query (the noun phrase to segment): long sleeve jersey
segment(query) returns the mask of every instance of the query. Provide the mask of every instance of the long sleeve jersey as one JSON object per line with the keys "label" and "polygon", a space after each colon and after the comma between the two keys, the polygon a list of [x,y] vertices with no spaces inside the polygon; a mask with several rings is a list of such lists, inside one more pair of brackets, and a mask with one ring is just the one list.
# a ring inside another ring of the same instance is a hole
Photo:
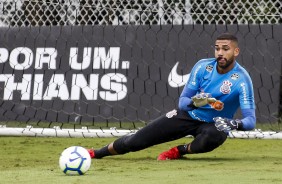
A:
{"label": "long sleeve jersey", "polygon": [[[197,62],[191,71],[190,76],[181,94],[179,104],[179,108],[188,112],[192,118],[209,123],[213,123],[213,118],[218,116],[232,119],[236,111],[240,107],[243,117],[242,121],[243,123],[243,129],[248,130],[254,128],[255,124],[255,105],[253,88],[252,81],[248,73],[240,64],[236,62],[232,70],[224,74],[219,74],[216,69],[217,63],[215,58],[207,58],[209,59],[204,59]],[[188,106],[191,104],[191,97],[200,92],[210,93],[213,98],[215,98],[223,103],[222,108],[218,109],[209,104],[195,109]]]}

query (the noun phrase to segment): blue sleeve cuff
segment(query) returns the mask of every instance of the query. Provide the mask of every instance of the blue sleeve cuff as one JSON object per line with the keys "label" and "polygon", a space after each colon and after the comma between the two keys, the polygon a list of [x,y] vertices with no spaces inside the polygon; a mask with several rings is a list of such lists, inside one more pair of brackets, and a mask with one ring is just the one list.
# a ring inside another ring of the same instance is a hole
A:
{"label": "blue sleeve cuff", "polygon": [[197,90],[195,90],[188,88],[184,88],[184,89],[180,97],[178,106],[180,110],[189,111],[194,109],[196,107],[193,107],[193,100],[192,102],[191,97],[195,95],[197,92]]}
{"label": "blue sleeve cuff", "polygon": [[256,124],[255,109],[242,109],[241,112],[242,110],[243,119],[241,119],[241,120],[243,124],[243,128],[241,129],[246,130],[250,130],[254,129]]}

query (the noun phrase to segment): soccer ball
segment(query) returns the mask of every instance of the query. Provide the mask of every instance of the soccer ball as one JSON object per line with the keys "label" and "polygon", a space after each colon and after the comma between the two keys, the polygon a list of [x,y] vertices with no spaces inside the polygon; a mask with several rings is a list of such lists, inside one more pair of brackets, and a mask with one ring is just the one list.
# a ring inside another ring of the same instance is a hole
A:
{"label": "soccer ball", "polygon": [[70,175],[82,175],[86,173],[89,169],[91,165],[91,158],[88,152],[85,148],[78,146],[72,146],[70,147],[65,149],[61,154],[59,161],[59,165],[61,169],[65,174]]}

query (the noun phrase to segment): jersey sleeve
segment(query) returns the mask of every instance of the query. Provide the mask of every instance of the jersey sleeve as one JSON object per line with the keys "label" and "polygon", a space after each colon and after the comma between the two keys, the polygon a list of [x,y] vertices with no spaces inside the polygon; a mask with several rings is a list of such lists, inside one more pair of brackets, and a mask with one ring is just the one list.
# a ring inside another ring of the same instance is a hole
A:
{"label": "jersey sleeve", "polygon": [[251,130],[255,128],[256,124],[256,122],[255,109],[242,109],[243,120],[242,118],[241,120],[243,124],[242,129],[243,130]]}
{"label": "jersey sleeve", "polygon": [[187,82],[184,87],[179,99],[179,103],[178,105],[179,109],[189,111],[189,110],[193,110],[193,107],[191,106],[192,102],[191,97],[195,95],[197,92],[200,86],[200,82],[202,73],[201,69],[203,68],[201,59],[200,61],[199,61],[195,64],[190,73],[190,76]]}
{"label": "jersey sleeve", "polygon": [[195,95],[198,92],[195,90],[191,89],[187,87],[187,86],[186,84],[180,96],[178,106],[179,109],[182,110],[188,111],[193,110],[193,107],[190,105],[193,103],[191,97]]}
{"label": "jersey sleeve", "polygon": [[245,75],[244,79],[240,82],[239,90],[239,94],[240,108],[243,109],[255,109],[255,103],[254,96],[253,85],[251,79],[249,75]]}
{"label": "jersey sleeve", "polygon": [[191,71],[190,76],[187,83],[185,87],[186,87],[193,90],[198,90],[200,86],[200,82],[203,71],[203,69],[202,71],[203,66],[201,61],[199,61],[199,62],[195,64]]}

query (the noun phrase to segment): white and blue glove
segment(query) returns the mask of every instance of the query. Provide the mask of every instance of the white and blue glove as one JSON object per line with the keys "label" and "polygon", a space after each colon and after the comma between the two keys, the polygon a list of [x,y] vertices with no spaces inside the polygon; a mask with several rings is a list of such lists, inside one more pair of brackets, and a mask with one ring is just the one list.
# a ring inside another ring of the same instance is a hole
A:
{"label": "white and blue glove", "polygon": [[201,93],[197,94],[191,98],[193,102],[193,105],[196,107],[201,107],[206,105],[210,103],[216,102],[216,99],[211,97],[211,94],[209,93]]}
{"label": "white and blue glove", "polygon": [[243,125],[241,120],[237,119],[233,120],[233,119],[224,118],[220,117],[217,117],[213,118],[213,119],[215,123],[215,128],[216,126],[217,130],[222,131],[226,133],[229,133],[229,131],[234,130],[242,129],[242,127]]}

